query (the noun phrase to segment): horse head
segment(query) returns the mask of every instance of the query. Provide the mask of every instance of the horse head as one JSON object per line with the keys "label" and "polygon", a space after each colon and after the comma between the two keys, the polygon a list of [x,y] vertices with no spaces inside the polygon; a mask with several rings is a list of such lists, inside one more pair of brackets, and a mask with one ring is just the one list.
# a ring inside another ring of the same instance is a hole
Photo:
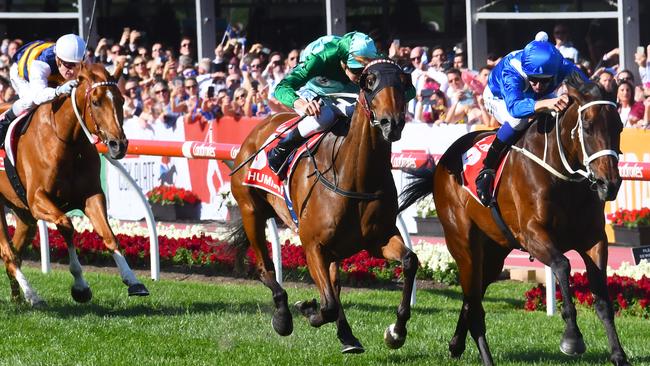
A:
{"label": "horse head", "polygon": [[615,104],[610,101],[603,100],[603,93],[595,83],[586,83],[575,73],[566,80],[568,92],[574,103],[567,111],[563,117],[563,122],[567,124],[563,130],[564,142],[571,141],[572,147],[570,148],[574,157],[580,157],[581,164],[586,170],[577,172],[584,175],[591,182],[593,189],[597,191],[599,198],[604,201],[610,201],[615,199],[622,181],[618,169],[618,156],[620,152],[620,136],[623,126]]}
{"label": "horse head", "polygon": [[79,77],[79,85],[76,99],[84,102],[81,103],[82,117],[80,123],[83,123],[90,133],[97,135],[108,148],[110,157],[114,159],[121,159],[126,154],[128,143],[122,127],[123,123],[123,108],[124,100],[117,86],[116,78],[108,73],[102,65],[96,64],[82,65]]}
{"label": "horse head", "polygon": [[391,60],[387,59],[377,59],[367,63],[361,75],[359,83],[361,90],[359,101],[371,123],[373,127],[380,127],[384,139],[389,142],[393,142],[399,140],[405,124],[405,115],[406,105],[405,92],[411,85],[411,77],[403,71],[401,67]]}

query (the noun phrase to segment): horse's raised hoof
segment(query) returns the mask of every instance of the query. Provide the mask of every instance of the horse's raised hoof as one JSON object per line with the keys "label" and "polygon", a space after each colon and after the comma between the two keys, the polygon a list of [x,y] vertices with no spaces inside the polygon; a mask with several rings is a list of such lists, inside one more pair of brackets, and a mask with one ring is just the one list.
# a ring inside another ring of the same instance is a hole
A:
{"label": "horse's raised hoof", "polygon": [[387,346],[391,349],[397,349],[403,346],[406,340],[406,328],[404,335],[400,335],[395,332],[394,327],[395,329],[395,324],[390,324],[385,331],[384,336],[384,340]]}
{"label": "horse's raised hoof", "polygon": [[361,344],[358,341],[353,344],[345,345],[342,346],[342,348],[341,352],[344,354],[358,354],[363,353],[366,351],[365,350]]}
{"label": "horse's raised hoof", "polygon": [[149,295],[149,291],[147,289],[142,283],[137,283],[139,284],[135,284],[128,287],[128,295],[131,296],[147,296]]}
{"label": "horse's raised hoof", "polygon": [[626,355],[622,352],[616,352],[616,351],[611,355],[610,360],[615,366],[629,366],[631,365],[627,359]]}
{"label": "horse's raised hoof", "polygon": [[586,346],[582,337],[581,336],[574,338],[564,337],[561,342],[560,347],[560,351],[565,354],[569,356],[577,356],[583,354],[586,350]]}
{"label": "horse's raised hoof", "polygon": [[274,314],[272,320],[272,325],[274,330],[281,336],[289,336],[293,331],[293,325],[292,316],[290,312],[286,309],[277,309]]}
{"label": "horse's raised hoof", "polygon": [[81,289],[78,289],[74,287],[71,287],[71,295],[74,300],[78,303],[84,303],[89,302],[92,298],[92,292],[90,288],[89,287]]}
{"label": "horse's raised hoof", "polygon": [[313,300],[305,301],[299,301],[294,304],[294,307],[304,316],[308,318],[313,315],[317,312],[317,303],[316,299],[311,299]]}

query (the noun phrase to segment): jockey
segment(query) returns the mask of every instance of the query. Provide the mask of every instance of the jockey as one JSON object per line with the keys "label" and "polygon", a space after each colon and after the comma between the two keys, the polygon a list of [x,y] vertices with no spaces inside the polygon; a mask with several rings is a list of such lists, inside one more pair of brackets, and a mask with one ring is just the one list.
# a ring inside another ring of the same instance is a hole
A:
{"label": "jockey", "polygon": [[77,86],[77,78],[80,68],[80,64],[83,60],[86,46],[82,38],[74,34],[66,34],[58,39],[56,44],[50,42],[36,41],[26,44],[16,52],[13,58],[14,63],[10,69],[10,77],[12,85],[19,97],[0,119],[0,149],[4,146],[5,137],[10,123],[18,116],[33,109],[39,105],[49,102],[60,96],[70,95],[73,88]]}
{"label": "jockey", "polygon": [[585,81],[589,80],[570,60],[564,59],[560,53],[548,40],[548,35],[544,32],[539,32],[534,41],[530,42],[524,49],[512,52],[502,59],[491,72],[483,95],[486,108],[502,125],[498,130],[495,139],[489,149],[486,157],[483,161],[483,167],[476,180],[478,198],[484,206],[488,206],[492,198],[492,189],[496,169],[502,157],[519,138],[531,123],[530,119],[537,111],[552,110],[559,113],[567,108],[569,99],[567,94],[556,96],[555,91],[567,76],[577,71]]}
{"label": "jockey", "polygon": [[324,106],[320,104],[318,97],[328,93],[339,92],[359,93],[358,81],[365,66],[354,57],[377,58],[377,52],[374,42],[369,36],[359,32],[351,32],[341,37],[335,36],[325,36],[320,38],[308,45],[301,55],[301,63],[294,68],[285,78],[278,83],[274,92],[275,98],[285,105],[295,110],[301,115],[307,115],[268,153],[269,167],[277,174],[281,169],[291,152],[301,145],[312,134],[328,129],[340,115],[351,116],[354,109],[354,104],[334,104],[328,100],[323,100]]}

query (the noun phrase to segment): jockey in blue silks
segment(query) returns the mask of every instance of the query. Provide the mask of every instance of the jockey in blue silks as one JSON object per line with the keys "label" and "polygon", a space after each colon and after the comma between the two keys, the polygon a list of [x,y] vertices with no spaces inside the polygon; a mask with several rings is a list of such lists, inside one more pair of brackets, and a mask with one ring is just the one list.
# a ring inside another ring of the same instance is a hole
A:
{"label": "jockey in blue silks", "polygon": [[491,72],[483,95],[486,108],[502,125],[496,133],[496,138],[489,149],[481,170],[476,180],[478,198],[484,206],[488,206],[492,199],[492,187],[494,182],[496,169],[502,157],[530,125],[532,116],[537,112],[545,110],[552,110],[559,113],[567,108],[569,99],[567,94],[557,96],[555,92],[565,78],[574,72],[578,72],[586,82],[588,78],[569,60],[564,58],[552,43],[548,43],[548,35],[544,32],[539,32],[534,41],[527,44],[523,50],[513,51],[502,59]]}

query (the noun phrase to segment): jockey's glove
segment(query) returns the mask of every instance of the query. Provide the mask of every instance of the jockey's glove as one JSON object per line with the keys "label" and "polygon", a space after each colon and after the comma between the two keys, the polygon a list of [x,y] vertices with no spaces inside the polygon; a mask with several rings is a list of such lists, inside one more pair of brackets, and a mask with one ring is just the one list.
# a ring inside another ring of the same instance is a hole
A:
{"label": "jockey's glove", "polygon": [[55,89],[55,92],[56,96],[66,95],[70,95],[72,93],[72,89],[79,85],[77,80],[69,80]]}

